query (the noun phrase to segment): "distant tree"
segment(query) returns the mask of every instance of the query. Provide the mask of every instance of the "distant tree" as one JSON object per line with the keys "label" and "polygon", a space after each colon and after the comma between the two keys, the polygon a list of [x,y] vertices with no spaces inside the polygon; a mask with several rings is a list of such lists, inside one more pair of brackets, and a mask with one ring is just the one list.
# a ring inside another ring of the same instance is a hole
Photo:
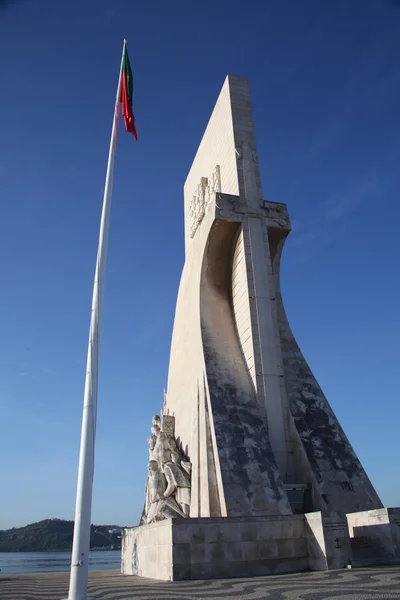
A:
{"label": "distant tree", "polygon": [[[72,549],[72,545],[74,522],[57,519],[47,519],[39,522],[30,524],[23,527],[0,531],[0,552],[58,551],[68,551]],[[118,526],[102,525],[92,525],[90,541],[91,547],[101,547],[120,546],[120,540],[116,534],[110,534],[108,529],[118,528]]]}

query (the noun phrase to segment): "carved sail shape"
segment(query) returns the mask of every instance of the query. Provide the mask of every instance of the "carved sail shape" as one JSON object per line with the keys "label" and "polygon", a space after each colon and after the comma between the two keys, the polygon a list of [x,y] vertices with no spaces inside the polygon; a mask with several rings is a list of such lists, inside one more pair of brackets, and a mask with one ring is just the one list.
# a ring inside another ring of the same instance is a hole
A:
{"label": "carved sail shape", "polygon": [[254,356],[254,343],[251,322],[248,279],[243,232],[241,229],[236,242],[233,256],[232,279],[232,303],[236,328],[242,352],[255,389],[257,388],[256,377],[256,370]]}
{"label": "carved sail shape", "polygon": [[348,513],[378,508],[383,506],[367,475],[297,344],[288,322],[284,308],[280,286],[280,261],[285,238],[277,239],[270,235],[271,251],[280,336],[282,348],[285,382],[289,401],[289,405],[295,428],[302,445],[313,476],[313,487],[314,505],[320,509],[337,510]]}
{"label": "carved sail shape", "polygon": [[211,229],[202,268],[200,308],[202,339],[207,382],[214,425],[216,442],[219,459],[227,516],[287,514],[291,512],[269,442],[267,431],[258,409],[254,390],[237,336],[230,297],[231,290],[232,254],[238,231],[238,224],[220,221]]}

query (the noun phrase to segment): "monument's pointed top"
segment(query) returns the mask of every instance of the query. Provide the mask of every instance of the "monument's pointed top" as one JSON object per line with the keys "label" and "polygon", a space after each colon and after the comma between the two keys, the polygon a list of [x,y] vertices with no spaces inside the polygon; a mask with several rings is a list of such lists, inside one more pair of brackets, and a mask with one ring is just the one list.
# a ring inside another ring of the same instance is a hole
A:
{"label": "monument's pointed top", "polygon": [[243,82],[248,83],[248,79],[244,77],[228,73],[226,77],[226,80],[228,80],[231,82],[239,81]]}
{"label": "monument's pointed top", "polygon": [[186,246],[192,234],[193,221],[197,222],[200,217],[196,217],[196,199],[193,206],[193,198],[199,197],[200,205],[205,194],[205,188],[212,179],[217,171],[220,175],[219,179],[221,192],[246,198],[242,164],[238,165],[237,159],[241,156],[242,147],[245,142],[254,161],[253,169],[255,182],[252,195],[257,203],[262,199],[262,192],[257,159],[257,151],[248,81],[245,77],[227,74],[211,116],[185,183],[185,218]]}

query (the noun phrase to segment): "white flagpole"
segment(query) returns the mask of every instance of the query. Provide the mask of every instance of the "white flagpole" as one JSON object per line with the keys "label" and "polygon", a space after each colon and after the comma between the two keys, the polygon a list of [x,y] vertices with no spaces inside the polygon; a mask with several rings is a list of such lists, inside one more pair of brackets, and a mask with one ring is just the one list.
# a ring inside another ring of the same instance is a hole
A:
{"label": "white flagpole", "polygon": [[117,90],[104,192],[93,293],[84,396],[80,450],[76,502],[75,520],[69,592],[68,600],[89,600],[87,596],[92,497],[97,406],[98,374],[99,351],[104,283],[109,224],[118,123],[120,110],[121,82],[124,52],[126,44],[124,39],[123,50]]}

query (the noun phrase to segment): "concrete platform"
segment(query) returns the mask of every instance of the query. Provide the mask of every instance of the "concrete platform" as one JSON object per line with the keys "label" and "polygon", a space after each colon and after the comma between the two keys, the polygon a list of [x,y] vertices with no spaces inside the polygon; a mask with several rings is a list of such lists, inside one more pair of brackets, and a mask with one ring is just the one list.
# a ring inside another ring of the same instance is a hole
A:
{"label": "concrete platform", "polygon": [[167,581],[207,579],[230,577],[249,577],[299,572],[310,570],[321,571],[346,567],[350,562],[350,545],[347,524],[334,513],[328,517],[319,512],[302,515],[274,515],[255,517],[197,518],[183,519],[167,519],[154,523],[124,530],[122,538],[122,573]]}
{"label": "concrete platform", "polygon": [[[225,600],[229,599],[242,600],[323,600],[327,599],[360,600],[400,600],[400,567],[376,567],[375,568],[318,572],[240,579],[175,582],[157,582],[133,576],[125,576],[116,571],[98,571],[89,573],[89,594],[100,600],[167,599],[190,600]],[[0,600],[59,600],[67,595],[69,578],[69,573],[54,573],[14,575],[0,575]]]}

